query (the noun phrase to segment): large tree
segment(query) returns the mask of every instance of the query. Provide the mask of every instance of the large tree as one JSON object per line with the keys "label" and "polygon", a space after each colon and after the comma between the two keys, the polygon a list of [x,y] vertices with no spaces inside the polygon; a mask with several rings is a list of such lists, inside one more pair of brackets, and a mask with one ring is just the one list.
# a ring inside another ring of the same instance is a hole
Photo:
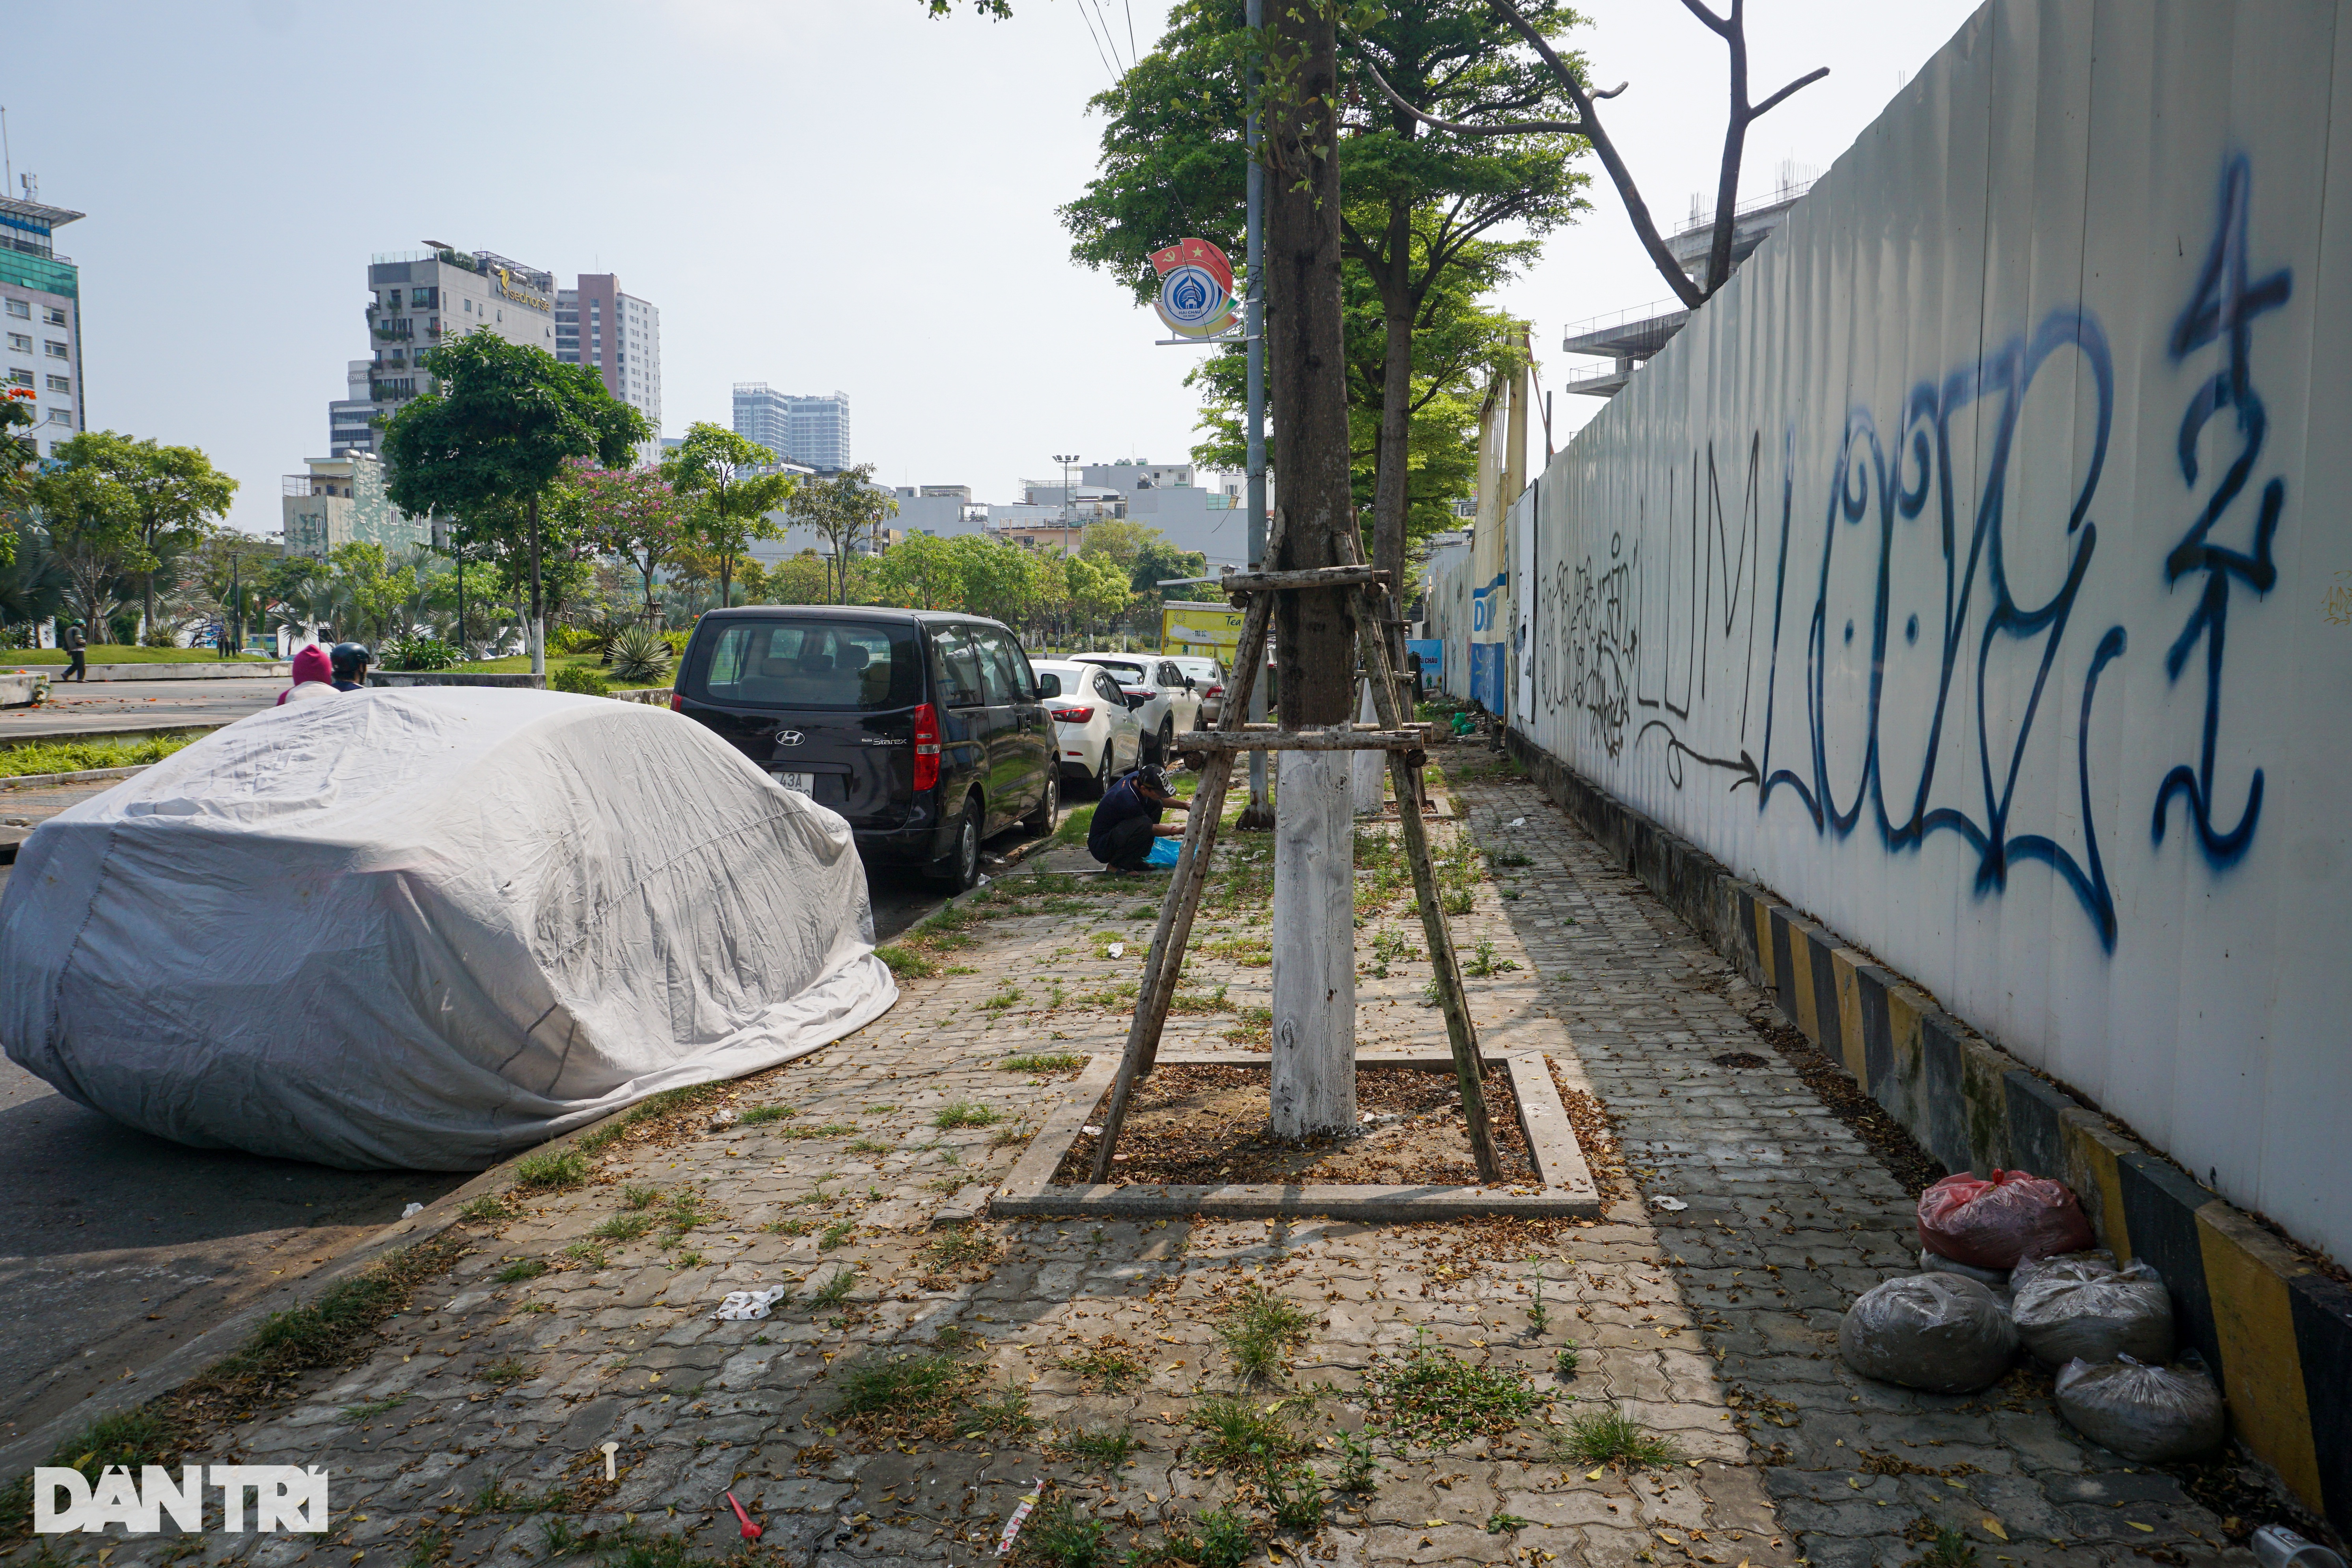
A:
{"label": "large tree", "polygon": [[674,563],[681,547],[689,542],[687,505],[659,473],[643,469],[616,472],[576,467],[563,486],[564,505],[580,538],[594,551],[624,559],[642,577],[645,621],[651,626],[659,607],[654,597],[654,580],[664,566]]}
{"label": "large tree", "polygon": [[109,476],[120,489],[137,542],[135,572],[139,574],[144,623],[152,632],[157,626],[155,578],[159,569],[202,541],[212,521],[226,511],[238,482],[215,469],[200,449],[134,438],[110,430],[82,433],[67,443],[72,463],[95,468]]}
{"label": "large tree", "polygon": [[606,468],[621,469],[652,432],[639,411],[610,395],[593,366],[561,363],[544,351],[478,331],[431,351],[423,361],[436,388],[408,401],[390,421],[383,447],[391,470],[387,489],[394,503],[414,516],[440,512],[462,518],[478,533],[506,533],[528,564],[530,652],[534,674],[545,671],[542,502],[572,460],[589,458]]}
{"label": "large tree", "polygon": [[[1544,234],[1580,211],[1586,176],[1569,166],[1583,147],[1575,137],[1536,133],[1506,140],[1434,131],[1381,95],[1376,79],[1433,111],[1451,116],[1564,112],[1568,101],[1544,65],[1514,50],[1511,27],[1482,0],[1396,0],[1343,37],[1339,136],[1341,251],[1349,266],[1350,405],[1371,412],[1370,465],[1373,562],[1401,574],[1412,510],[1413,418],[1454,375],[1430,373],[1419,337],[1460,317],[1463,303],[1533,261]],[[1243,67],[1255,46],[1237,0],[1184,0],[1157,47],[1094,102],[1106,115],[1099,172],[1082,198],[1062,210],[1078,258],[1124,279],[1141,300],[1158,286],[1149,256],[1181,233],[1200,235],[1237,249],[1244,217]],[[1377,374],[1363,376],[1358,306],[1369,306],[1377,333]],[[1580,20],[1567,6],[1546,0],[1528,8],[1547,26],[1565,28]]]}
{"label": "large tree", "polygon": [[692,423],[680,445],[663,456],[662,473],[677,491],[695,503],[690,522],[698,545],[710,556],[719,582],[721,607],[731,604],[732,584],[752,540],[773,540],[782,532],[771,515],[786,506],[796,487],[796,476],[774,471],[774,454],[731,429],[704,422]]}
{"label": "large tree", "polygon": [[851,561],[862,539],[870,552],[878,548],[878,530],[898,511],[895,497],[873,483],[874,466],[866,463],[800,485],[787,504],[790,520],[813,529],[829,546],[835,603],[846,602]]}
{"label": "large tree", "polygon": [[152,562],[141,546],[134,505],[120,480],[99,462],[84,460],[79,445],[87,437],[77,437],[59,444],[50,465],[29,481],[29,500],[47,535],[50,550],[68,575],[92,642],[103,640],[118,602],[114,590],[128,574],[142,571]]}

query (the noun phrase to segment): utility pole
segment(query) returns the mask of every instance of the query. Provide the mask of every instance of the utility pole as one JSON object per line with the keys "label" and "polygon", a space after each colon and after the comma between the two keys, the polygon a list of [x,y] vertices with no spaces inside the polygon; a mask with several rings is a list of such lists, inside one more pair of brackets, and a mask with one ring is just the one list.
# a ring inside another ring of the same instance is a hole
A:
{"label": "utility pole", "polygon": [[[1246,288],[1244,319],[1246,369],[1246,487],[1247,565],[1254,572],[1265,570],[1267,538],[1265,418],[1264,210],[1264,170],[1260,162],[1260,70],[1254,58],[1245,68]],[[1248,758],[1249,799],[1236,824],[1240,829],[1265,831],[1274,827],[1274,812],[1268,797],[1266,752],[1253,750]],[[1250,722],[1265,721],[1268,683],[1261,669],[1252,679],[1247,716]],[[1264,0],[1246,0],[1245,23],[1255,35],[1264,27]]]}

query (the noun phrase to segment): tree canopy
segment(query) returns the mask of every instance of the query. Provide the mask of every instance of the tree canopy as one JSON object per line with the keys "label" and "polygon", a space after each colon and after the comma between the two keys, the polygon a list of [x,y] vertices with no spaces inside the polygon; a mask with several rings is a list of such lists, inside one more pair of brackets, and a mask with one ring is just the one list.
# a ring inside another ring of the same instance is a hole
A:
{"label": "tree canopy", "polygon": [[747,555],[751,541],[778,539],[782,531],[770,515],[787,506],[798,484],[795,475],[772,471],[775,457],[769,449],[730,429],[707,422],[694,422],[679,447],[664,455],[662,469],[671,486],[694,505],[689,522],[695,544],[710,557],[720,584],[720,605],[731,603],[733,580]]}

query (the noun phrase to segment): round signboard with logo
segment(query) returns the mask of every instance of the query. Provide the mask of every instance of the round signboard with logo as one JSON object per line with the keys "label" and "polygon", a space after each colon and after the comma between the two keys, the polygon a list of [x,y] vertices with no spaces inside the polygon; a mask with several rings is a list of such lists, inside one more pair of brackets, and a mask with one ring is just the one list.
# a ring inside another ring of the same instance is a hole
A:
{"label": "round signboard with logo", "polygon": [[1213,337],[1230,331],[1234,325],[1233,268],[1223,252],[1214,244],[1199,238],[1185,238],[1150,257],[1161,280],[1154,310],[1171,332],[1187,339]]}

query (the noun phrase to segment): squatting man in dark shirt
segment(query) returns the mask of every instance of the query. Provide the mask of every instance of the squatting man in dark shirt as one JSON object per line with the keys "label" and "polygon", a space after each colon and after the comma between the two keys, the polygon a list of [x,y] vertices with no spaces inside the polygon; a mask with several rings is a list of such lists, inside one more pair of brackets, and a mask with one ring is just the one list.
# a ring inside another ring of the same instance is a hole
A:
{"label": "squatting man in dark shirt", "polygon": [[1089,854],[1115,872],[1144,871],[1154,838],[1181,837],[1183,828],[1173,825],[1159,824],[1164,807],[1188,812],[1190,804],[1175,796],[1162,768],[1147,764],[1120,776],[1105,793],[1093,816],[1087,844]]}

